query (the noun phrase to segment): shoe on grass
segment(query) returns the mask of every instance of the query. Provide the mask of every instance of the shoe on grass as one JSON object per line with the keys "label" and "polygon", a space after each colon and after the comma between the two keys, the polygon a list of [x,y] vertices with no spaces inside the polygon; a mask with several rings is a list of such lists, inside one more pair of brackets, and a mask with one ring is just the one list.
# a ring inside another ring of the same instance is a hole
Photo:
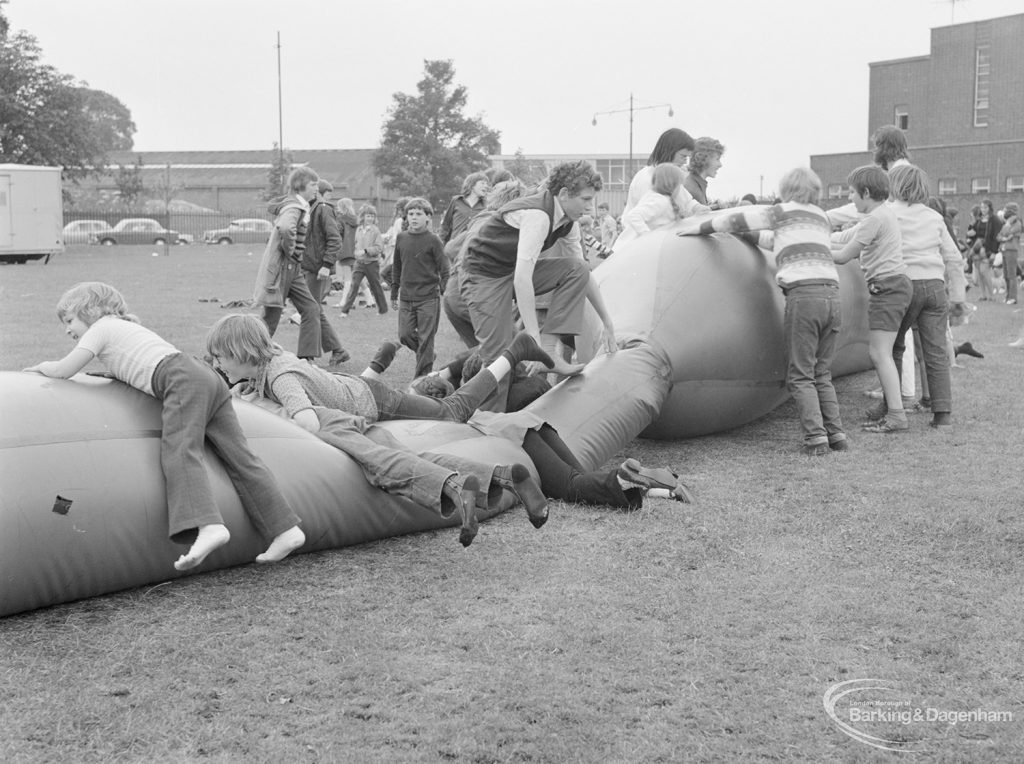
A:
{"label": "shoe on grass", "polygon": [[876,422],[884,418],[888,412],[888,407],[886,403],[883,399],[865,411],[864,414],[865,423]]}
{"label": "shoe on grass", "polygon": [[638,460],[630,458],[622,463],[618,470],[617,475],[621,480],[645,489],[660,488],[671,491],[677,488],[678,476],[666,468],[647,468],[642,466]]}
{"label": "shoe on grass", "polygon": [[351,357],[349,352],[344,349],[339,349],[332,352],[329,362],[329,368],[335,368],[339,367],[346,362],[350,360]]}
{"label": "shoe on grass", "polygon": [[898,419],[887,415],[881,420],[864,424],[862,428],[864,432],[888,434],[905,431],[909,429],[909,425],[906,419]]}
{"label": "shoe on grass", "polygon": [[814,456],[823,456],[830,453],[830,447],[828,443],[806,444],[802,446],[802,451],[805,455]]}

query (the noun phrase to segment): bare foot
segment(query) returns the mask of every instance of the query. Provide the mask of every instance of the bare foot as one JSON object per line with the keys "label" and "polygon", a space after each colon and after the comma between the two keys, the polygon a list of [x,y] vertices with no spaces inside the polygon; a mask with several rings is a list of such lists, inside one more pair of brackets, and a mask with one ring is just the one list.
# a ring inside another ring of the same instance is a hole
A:
{"label": "bare foot", "polygon": [[281,561],[291,553],[303,545],[305,541],[305,534],[298,526],[294,526],[276,537],[265,552],[259,555],[254,559],[259,563],[271,563]]}
{"label": "bare foot", "polygon": [[230,533],[224,524],[210,524],[199,527],[197,539],[186,554],[181,556],[174,564],[175,569],[182,571],[194,568],[201,564],[210,553],[227,543],[230,539]]}

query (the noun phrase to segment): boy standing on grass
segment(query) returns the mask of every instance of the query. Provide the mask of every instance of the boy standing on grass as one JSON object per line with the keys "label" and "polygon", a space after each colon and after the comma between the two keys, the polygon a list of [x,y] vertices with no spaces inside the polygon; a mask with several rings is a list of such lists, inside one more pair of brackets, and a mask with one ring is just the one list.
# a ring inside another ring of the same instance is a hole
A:
{"label": "boy standing on grass", "polygon": [[810,168],[798,167],[786,173],[780,181],[779,193],[783,203],[735,208],[698,223],[690,223],[678,231],[679,236],[728,232],[761,231],[758,242],[761,247],[775,250],[776,278],[786,297],[784,320],[784,340],[788,353],[787,386],[796,403],[803,431],[803,452],[815,456],[849,449],[830,372],[842,319],[838,273],[832,258],[829,242],[831,226],[824,212],[817,206],[821,193],[821,181]]}
{"label": "boy standing on grass", "polygon": [[428,222],[433,213],[432,205],[425,199],[417,197],[410,200],[405,209],[408,229],[397,234],[392,271],[392,307],[399,311],[399,341],[416,353],[415,377],[423,376],[431,372],[434,360],[434,340],[438,327],[440,311],[440,296],[449,277],[449,265],[441,239],[428,228]]}
{"label": "boy standing on grass", "polygon": [[885,171],[873,164],[856,168],[848,177],[849,198],[863,218],[854,227],[832,234],[831,242],[842,249],[833,252],[833,260],[840,265],[859,257],[869,291],[868,319],[869,327],[869,355],[876,370],[884,395],[887,412],[880,420],[867,422],[862,429],[876,433],[890,433],[908,430],[908,424],[902,401],[899,373],[893,360],[892,351],[896,336],[913,294],[913,289],[902,254],[902,240],[899,224],[893,212],[885,203],[890,193],[889,177]]}

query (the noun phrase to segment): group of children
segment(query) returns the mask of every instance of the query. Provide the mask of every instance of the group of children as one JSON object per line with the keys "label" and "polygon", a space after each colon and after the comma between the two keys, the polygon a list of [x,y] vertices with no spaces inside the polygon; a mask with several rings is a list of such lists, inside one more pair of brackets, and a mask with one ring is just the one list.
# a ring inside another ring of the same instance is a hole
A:
{"label": "group of children", "polygon": [[777,269],[776,279],[786,296],[784,335],[788,354],[787,385],[797,406],[803,433],[803,450],[812,456],[849,448],[830,375],[841,319],[837,265],[858,258],[868,286],[869,352],[885,398],[865,415],[864,432],[893,433],[909,429],[899,382],[907,332],[915,326],[921,345],[932,414],[931,427],[945,429],[951,426],[950,363],[946,340],[950,307],[963,308],[966,288],[963,261],[942,217],[928,205],[928,178],[921,169],[904,161],[886,170],[874,165],[856,168],[848,177],[849,197],[859,215],[852,226],[834,233],[835,221],[819,207],[821,180],[808,168],[793,169],[780,182],[780,204],[737,208],[683,227],[678,235],[708,234],[716,231],[759,232],[758,245],[772,252]]}
{"label": "group of children", "polygon": [[195,360],[138,323],[118,290],[101,282],[84,282],[69,289],[58,302],[57,314],[76,347],[61,360],[43,362],[25,369],[55,378],[71,378],[97,358],[113,377],[161,401],[162,421],[160,460],[166,483],[170,539],[190,546],[173,564],[181,572],[196,567],[231,538],[215,503],[203,456],[206,442],[221,461],[250,519],[269,545],[255,560],[263,564],[282,560],[305,543],[305,535],[270,471],[250,449],[234,411],[227,382],[244,384],[252,397],[278,405],[283,415],[356,460],[370,484],[410,499],[442,517],[461,517],[460,542],[467,547],[477,534],[476,506],[493,507],[507,494],[523,505],[532,524],[539,529],[549,517],[545,488],[555,497],[636,509],[649,488],[688,498],[675,475],[667,470],[645,468],[632,458],[606,476],[586,474],[551,427],[538,421],[531,440],[521,429],[516,437],[525,448],[529,439],[543,479],[539,486],[525,464],[495,464],[442,454],[416,454],[383,430],[367,434],[370,424],[387,419],[430,419],[466,422],[498,383],[521,363],[536,362],[551,368],[553,361],[528,334],[519,333],[502,355],[442,400],[393,390],[378,379],[394,357],[396,345],[386,342],[362,376],[333,373],[300,359],[273,342],[265,320],[253,314],[225,316],[212,327],[205,341],[209,364]]}

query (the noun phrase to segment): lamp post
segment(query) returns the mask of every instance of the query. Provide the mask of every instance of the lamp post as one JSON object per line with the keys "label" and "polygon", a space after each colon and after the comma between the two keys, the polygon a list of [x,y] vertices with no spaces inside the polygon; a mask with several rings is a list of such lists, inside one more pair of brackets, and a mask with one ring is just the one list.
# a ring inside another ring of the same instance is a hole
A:
{"label": "lamp post", "polygon": [[667,107],[669,117],[674,116],[674,111],[670,103],[664,103],[647,106],[638,107],[634,106],[634,96],[630,92],[629,105],[628,109],[623,109],[595,112],[592,119],[592,126],[597,126],[597,116],[629,112],[629,165],[628,174],[632,174],[633,170],[633,136],[634,112]]}

